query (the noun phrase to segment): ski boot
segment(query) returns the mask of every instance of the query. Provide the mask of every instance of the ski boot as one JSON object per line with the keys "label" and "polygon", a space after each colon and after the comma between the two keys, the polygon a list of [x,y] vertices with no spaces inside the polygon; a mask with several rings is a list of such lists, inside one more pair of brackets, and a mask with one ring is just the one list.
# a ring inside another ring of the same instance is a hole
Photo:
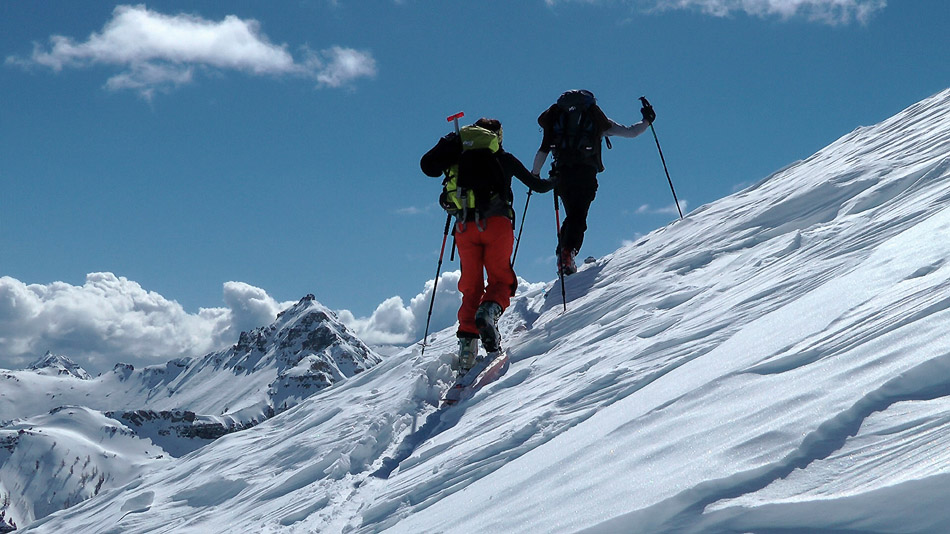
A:
{"label": "ski boot", "polygon": [[489,300],[481,304],[475,314],[475,322],[482,344],[487,352],[496,352],[500,350],[500,334],[496,324],[503,311],[502,306]]}
{"label": "ski boot", "polygon": [[478,337],[459,335],[458,344],[459,342],[459,352],[453,357],[451,367],[453,371],[456,371],[457,376],[461,376],[468,372],[476,363],[478,354]]}
{"label": "ski boot", "polygon": [[559,275],[566,276],[576,273],[577,269],[575,262],[576,251],[572,249],[563,249],[559,248],[557,252],[559,259],[558,265],[559,269]]}

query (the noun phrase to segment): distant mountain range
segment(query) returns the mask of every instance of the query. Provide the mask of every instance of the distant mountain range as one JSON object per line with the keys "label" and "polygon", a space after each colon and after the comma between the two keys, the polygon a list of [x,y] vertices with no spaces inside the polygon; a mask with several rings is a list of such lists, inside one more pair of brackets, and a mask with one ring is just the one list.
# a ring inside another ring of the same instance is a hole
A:
{"label": "distant mountain range", "polygon": [[382,359],[343,325],[334,314],[309,295],[277,316],[275,323],[241,334],[238,342],[230,348],[198,358],[172,360],[165,364],[136,369],[128,364],[117,364],[114,369],[95,378],[66,356],[48,353],[26,369],[16,371],[0,370],[0,531],[22,525],[129,481],[149,467],[193,451],[226,434],[251,427],[295,405],[306,398],[379,363]]}

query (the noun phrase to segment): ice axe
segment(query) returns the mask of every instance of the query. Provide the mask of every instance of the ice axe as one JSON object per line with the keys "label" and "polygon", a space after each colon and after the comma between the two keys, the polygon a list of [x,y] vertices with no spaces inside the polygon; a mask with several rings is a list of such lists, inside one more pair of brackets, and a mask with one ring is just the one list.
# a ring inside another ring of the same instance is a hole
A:
{"label": "ice axe", "polygon": [[460,112],[457,113],[448,117],[447,118],[447,122],[454,122],[455,132],[458,134],[460,130],[458,119],[464,116],[464,112]]}
{"label": "ice axe", "polygon": [[[451,213],[447,217],[444,229],[442,242],[433,289],[427,316],[427,320],[424,335],[422,341],[422,348],[420,356],[424,355],[430,324],[438,282],[440,276],[446,242],[451,224]],[[460,133],[458,119],[464,116],[464,112],[460,112],[447,118],[448,123],[454,121],[456,134]],[[453,259],[454,255],[455,244],[453,239],[452,252]]]}
{"label": "ice axe", "polygon": [[[465,112],[461,111],[457,113],[446,118],[447,122],[454,122],[455,133],[460,136],[459,118],[464,117],[464,113]],[[453,235],[453,241],[450,256],[450,261],[454,261],[456,246],[454,234]],[[451,218],[451,215],[448,216]]]}

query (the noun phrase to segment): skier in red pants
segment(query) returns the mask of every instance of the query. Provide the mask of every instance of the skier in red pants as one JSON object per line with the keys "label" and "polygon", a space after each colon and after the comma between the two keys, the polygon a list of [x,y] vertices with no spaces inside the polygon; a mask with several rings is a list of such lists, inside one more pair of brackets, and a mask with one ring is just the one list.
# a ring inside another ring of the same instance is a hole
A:
{"label": "skier in red pants", "polygon": [[[513,245],[513,223],[507,216],[492,216],[486,219],[484,227],[480,229],[474,224],[466,224],[461,233],[456,227],[455,238],[462,269],[458,287],[463,296],[458,315],[460,332],[480,332],[476,323],[476,316],[480,306],[484,303],[493,303],[498,305],[497,315],[508,306],[514,289],[517,285],[516,276],[510,264],[510,257]],[[488,284],[486,288],[483,270],[487,272]]]}
{"label": "skier in red pants", "polygon": [[458,314],[459,353],[454,367],[461,375],[475,364],[480,338],[487,353],[500,350],[500,337],[497,327],[497,320],[508,306],[517,286],[517,279],[510,262],[513,244],[514,211],[512,207],[511,178],[515,177],[536,192],[544,193],[553,189],[553,183],[533,174],[514,156],[501,148],[502,128],[499,120],[482,118],[472,125],[446,135],[422,157],[420,164],[425,175],[435,177],[446,176],[443,194],[440,203],[456,217],[454,235],[461,265],[461,276],[458,286],[463,295]]}

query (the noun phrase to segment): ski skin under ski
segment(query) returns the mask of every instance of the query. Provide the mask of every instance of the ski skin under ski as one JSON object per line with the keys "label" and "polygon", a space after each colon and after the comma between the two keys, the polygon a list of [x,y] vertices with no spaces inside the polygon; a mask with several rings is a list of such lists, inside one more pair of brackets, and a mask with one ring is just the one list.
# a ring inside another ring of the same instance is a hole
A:
{"label": "ski skin under ski", "polygon": [[442,407],[451,406],[470,398],[481,388],[503,376],[507,371],[510,365],[510,359],[507,349],[496,353],[490,353],[464,375],[460,377],[448,391],[443,399]]}

